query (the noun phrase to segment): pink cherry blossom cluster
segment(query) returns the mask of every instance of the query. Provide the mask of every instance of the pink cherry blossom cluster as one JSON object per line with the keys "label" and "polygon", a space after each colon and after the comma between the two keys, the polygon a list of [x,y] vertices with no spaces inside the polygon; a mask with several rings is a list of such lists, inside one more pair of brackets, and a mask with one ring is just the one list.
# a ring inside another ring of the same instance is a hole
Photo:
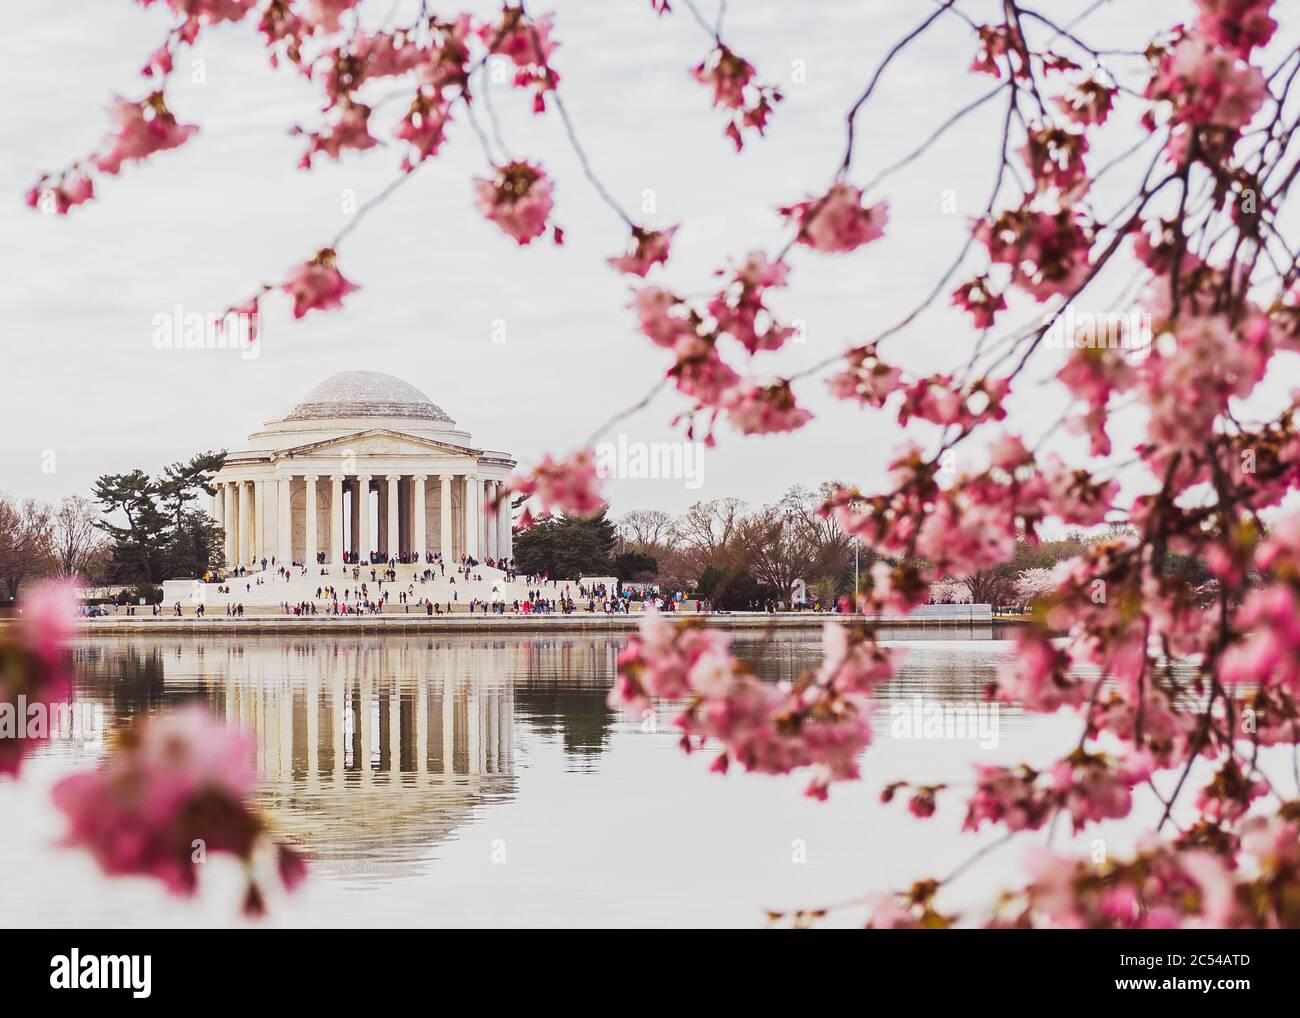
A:
{"label": "pink cherry blossom cluster", "polygon": [[[696,402],[692,413],[705,411],[714,419],[723,414],[743,434],[765,434],[795,430],[812,418],[809,412],[798,405],[789,382],[783,379],[764,384],[744,379],[719,353],[723,340],[734,341],[751,357],[760,352],[780,350],[795,334],[795,329],[780,322],[767,305],[767,291],[785,286],[789,269],[783,261],[771,261],[761,252],[752,252],[739,266],[716,273],[724,278],[724,285],[699,306],[660,286],[646,285],[634,290],[631,305],[643,334],[655,344],[672,351],[676,360],[667,373],[681,393]],[[712,441],[712,422],[705,440]]]}
{"label": "pink cherry blossom cluster", "polygon": [[[485,218],[494,223],[520,245],[526,245],[546,232],[553,206],[551,182],[539,166],[525,162],[515,162],[499,168],[494,178],[479,178],[474,181],[476,201]],[[562,240],[562,232],[556,227],[555,236],[557,243]]]}
{"label": "pink cherry blossom cluster", "polygon": [[618,656],[616,683],[609,696],[610,704],[642,717],[654,697],[687,702],[674,722],[682,731],[682,746],[690,753],[716,742],[722,748],[711,768],[725,773],[733,760],[749,771],[778,775],[805,768],[815,769],[806,794],[824,799],[832,782],[858,778],[858,758],[870,740],[871,692],[893,675],[893,661],[865,627],[827,622],[823,634],[823,663],[792,683],[765,683],[731,652],[729,634],[688,622],[674,623],[652,610]]}
{"label": "pink cherry blossom cluster", "polygon": [[[515,85],[533,90],[535,112],[545,110],[544,94],[555,89],[560,78],[548,62],[556,49],[551,16],[531,18],[521,6],[506,5],[497,18],[479,23],[466,12],[445,20],[422,13],[416,24],[391,30],[364,31],[351,15],[357,0],[146,0],[165,3],[181,19],[164,44],[149,59],[142,73],[164,82],[172,70],[176,46],[194,44],[202,28],[243,20],[254,12],[274,65],[285,59],[322,91],[324,122],[316,128],[295,126],[292,131],[308,140],[299,165],[309,170],[319,155],[338,160],[346,153],[376,149],[382,144],[372,128],[373,104],[360,96],[366,85],[385,79],[413,80],[411,101],[391,133],[407,146],[401,169],[408,173],[442,149],[456,104],[470,105],[470,73],[488,57],[498,54],[516,67]],[[62,213],[95,197],[94,171],[116,175],[124,162],[134,162],[185,143],[199,128],[178,123],[167,107],[163,88],[158,88],[139,102],[117,99],[112,110],[115,128],[102,151],[58,174],[42,176],[27,196],[28,204]],[[493,167],[493,176],[473,181],[475,199],[485,217],[522,245],[527,244],[551,227],[552,183],[541,168],[524,160]],[[327,260],[319,256],[297,267],[280,287],[295,296],[295,318],[312,309],[333,309],[353,286],[334,268],[332,249]],[[648,265],[665,259],[668,234],[640,255]],[[555,242],[562,242],[562,230],[553,228]]]}
{"label": "pink cherry blossom cluster", "polygon": [[530,21],[526,16],[522,6],[514,7],[506,5],[499,22],[482,24],[477,33],[492,52],[499,53],[512,61],[516,69],[514,85],[520,88],[532,88],[534,93],[533,111],[540,114],[546,110],[545,94],[555,89],[559,81],[558,73],[550,66],[549,59],[558,44],[550,38],[554,21],[549,15]]}
{"label": "pink cherry blossom cluster", "polygon": [[[74,627],[76,602],[71,584],[46,581],[24,597],[18,631],[13,638],[0,638],[0,703],[8,707],[16,724],[27,725],[28,717],[18,709],[20,703],[26,703],[29,710],[38,705],[49,705],[68,695],[71,685],[63,658],[63,643]],[[25,738],[0,738],[0,775],[18,776],[25,758],[50,736],[50,732],[43,727],[27,733]]]}
{"label": "pink cherry blossom cluster", "polygon": [[298,267],[282,285],[282,289],[294,299],[293,313],[295,318],[302,318],[309,310],[334,310],[341,306],[343,298],[359,288],[344,277],[335,265],[335,252],[331,249],[323,249],[310,261]]}
{"label": "pink cherry blossom cluster", "polygon": [[[249,874],[243,909],[250,916],[261,915],[266,902],[254,870],[254,854],[266,836],[262,818],[246,804],[257,777],[252,764],[252,745],[243,734],[216,721],[205,708],[194,706],[155,715],[140,722],[98,768],[64,778],[54,787],[54,801],[70,823],[64,844],[89,850],[109,876],[148,876],[160,880],[172,893],[188,897],[197,889],[196,843],[207,853],[229,853],[243,862]],[[306,874],[302,855],[285,842],[273,846],[279,878],[287,889],[295,888]]]}
{"label": "pink cherry blossom cluster", "polygon": [[[192,707],[149,716],[115,744],[98,767],[63,778],[53,789],[54,802],[70,822],[64,844],[91,851],[106,874],[148,876],[161,880],[173,894],[192,895],[198,883],[194,852],[200,842],[206,851],[231,853],[244,862],[249,874],[243,909],[250,915],[261,915],[266,902],[254,872],[254,852],[267,841],[265,823],[248,801],[255,780],[250,745],[242,734],[215,721],[203,707]],[[75,628],[77,602],[71,581],[48,581],[23,596],[18,630],[13,638],[0,638],[0,701],[25,725],[35,705],[48,705],[71,694],[72,681],[66,669],[64,644]],[[20,738],[0,739],[0,774],[18,776],[24,758],[50,736],[49,731],[37,729]],[[292,890],[307,873],[302,855],[289,844],[269,845],[279,879]]]}
{"label": "pink cherry blossom cluster", "polygon": [[[529,528],[538,516],[557,512],[582,516],[594,514],[605,505],[594,455],[590,449],[579,449],[565,459],[557,460],[548,455],[532,470],[514,473],[503,484],[504,493],[524,496],[529,500],[516,526],[523,530]],[[493,511],[500,511],[498,507],[492,506]]]}
{"label": "pink cherry blossom cluster", "polygon": [[638,226],[633,226],[628,251],[623,255],[608,258],[608,264],[619,272],[644,278],[653,266],[667,262],[673,237],[677,230],[676,226],[663,230],[651,230]]}
{"label": "pink cherry blossom cluster", "polygon": [[862,190],[839,180],[821,198],[812,198],[780,210],[780,214],[797,225],[799,242],[819,251],[834,253],[850,252],[883,236],[889,210],[883,201],[864,208]]}
{"label": "pink cherry blossom cluster", "polygon": [[783,97],[775,86],[759,84],[755,79],[757,73],[755,67],[720,41],[717,46],[690,72],[698,82],[712,88],[714,106],[731,111],[724,133],[734,144],[738,152],[742,150],[744,144],[743,131],[754,130],[761,136],[765,131],[768,118],[774,107]]}
{"label": "pink cherry blossom cluster", "polygon": [[52,201],[53,211],[66,215],[71,208],[95,197],[92,175],[94,171],[117,176],[125,162],[138,162],[157,152],[179,147],[199,130],[196,126],[180,124],[168,109],[162,92],[154,92],[138,103],[119,98],[114,101],[111,112],[114,128],[102,151],[56,176],[44,175],[27,193],[27,204],[33,208],[43,208],[47,195]]}
{"label": "pink cherry blossom cluster", "polygon": [[[1120,928],[1166,929],[1179,927],[1224,928],[1293,928],[1300,924],[1300,913],[1295,896],[1300,865],[1300,837],[1294,820],[1257,817],[1243,825],[1238,866],[1229,865],[1209,844],[1198,844],[1195,836],[1186,836],[1173,845],[1144,837],[1132,859],[1099,863],[1073,859],[1039,848],[1027,860],[1028,879],[1021,890],[1002,899],[986,923],[993,927]],[[879,909],[880,919],[897,925],[900,914],[906,923],[916,913],[894,896]]]}
{"label": "pink cherry blossom cluster", "polygon": [[977,26],[978,48],[970,66],[971,71],[1001,78],[1003,71],[1003,63],[1007,64],[1013,76],[1028,78],[1030,74],[1030,55],[1018,27],[1009,24],[997,25],[985,25]]}
{"label": "pink cherry blossom cluster", "polygon": [[914,378],[881,359],[876,343],[847,350],[842,357],[843,368],[827,378],[827,386],[835,397],[876,409],[884,408],[896,393],[900,397],[896,402],[896,418],[903,427],[916,418],[944,427],[955,426],[967,433],[981,423],[999,421],[1005,418],[1004,402],[1010,390],[1011,378],[978,378],[968,382],[944,373]]}

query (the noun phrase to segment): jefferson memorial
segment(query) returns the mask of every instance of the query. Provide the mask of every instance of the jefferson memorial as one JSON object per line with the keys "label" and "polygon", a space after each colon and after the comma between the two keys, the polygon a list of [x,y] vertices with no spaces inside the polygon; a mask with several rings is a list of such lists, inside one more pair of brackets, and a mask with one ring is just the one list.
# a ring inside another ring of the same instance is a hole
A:
{"label": "jefferson memorial", "polygon": [[465,554],[476,559],[508,560],[513,556],[509,509],[494,516],[484,511],[485,500],[494,501],[516,462],[509,454],[474,447],[471,436],[417,388],[399,378],[372,371],[351,371],[334,374],[315,387],[283,417],[269,421],[248,438],[248,450],[231,452],[214,480],[213,516],[224,529],[227,566],[258,569],[262,560],[339,567],[348,562],[396,559],[423,562],[427,553],[440,553],[449,567]]}

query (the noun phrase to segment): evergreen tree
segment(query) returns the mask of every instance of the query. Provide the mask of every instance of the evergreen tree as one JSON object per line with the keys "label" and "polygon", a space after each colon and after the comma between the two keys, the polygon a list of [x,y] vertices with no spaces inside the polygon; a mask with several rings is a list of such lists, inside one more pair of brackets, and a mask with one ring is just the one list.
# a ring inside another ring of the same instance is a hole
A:
{"label": "evergreen tree", "polygon": [[224,565],[223,530],[206,512],[191,509],[183,511],[180,526],[171,530],[162,551],[161,560],[165,577],[200,577],[208,568],[219,568]]}
{"label": "evergreen tree", "polygon": [[207,495],[215,494],[215,489],[211,484],[212,478],[225,462],[225,452],[208,452],[194,455],[187,463],[175,463],[166,467],[163,474],[156,483],[159,500],[172,521],[174,532],[179,532],[183,527],[182,517],[189,503],[198,499],[200,490]]}
{"label": "evergreen tree", "polygon": [[546,517],[514,538],[514,556],[516,567],[520,572],[532,574],[547,574],[554,577],[607,576],[615,574],[611,554],[615,539],[614,525],[607,517],[607,510],[603,509],[593,516]]}
{"label": "evergreen tree", "polygon": [[107,514],[119,513],[127,519],[125,528],[104,520],[98,524],[109,536],[112,543],[112,556],[109,567],[109,578],[119,582],[144,581],[152,583],[159,573],[161,566],[159,555],[168,526],[168,518],[157,506],[157,486],[144,471],[137,469],[129,473],[103,475],[95,482],[94,495]]}
{"label": "evergreen tree", "polygon": [[620,581],[641,582],[652,580],[658,574],[658,563],[655,557],[637,551],[628,551],[613,557],[613,573]]}
{"label": "evergreen tree", "polygon": [[102,475],[95,483],[94,496],[107,516],[122,515],[127,526],[119,526],[106,519],[97,524],[111,538],[111,556],[107,577],[113,582],[153,584],[164,578],[201,576],[205,569],[222,566],[221,530],[205,511],[189,507],[202,493],[213,494],[212,477],[224,464],[225,452],[207,452],[192,457],[188,462],[169,465],[156,481],[139,468],[128,473]]}

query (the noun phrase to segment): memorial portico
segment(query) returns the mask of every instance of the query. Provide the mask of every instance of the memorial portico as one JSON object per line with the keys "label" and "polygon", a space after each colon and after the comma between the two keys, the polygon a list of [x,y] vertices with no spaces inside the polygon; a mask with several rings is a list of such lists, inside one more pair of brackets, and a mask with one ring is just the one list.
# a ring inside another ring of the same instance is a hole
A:
{"label": "memorial portico", "polygon": [[420,391],[403,380],[377,372],[357,371],[336,374],[313,388],[299,404],[249,437],[247,450],[231,452],[214,480],[213,513],[224,530],[227,565],[252,567],[261,560],[342,565],[346,557],[423,561],[427,553],[441,553],[448,566],[466,554],[478,559],[508,560],[513,556],[509,508],[495,516],[484,509],[484,499],[495,499],[516,461],[508,454],[475,447],[470,435]]}

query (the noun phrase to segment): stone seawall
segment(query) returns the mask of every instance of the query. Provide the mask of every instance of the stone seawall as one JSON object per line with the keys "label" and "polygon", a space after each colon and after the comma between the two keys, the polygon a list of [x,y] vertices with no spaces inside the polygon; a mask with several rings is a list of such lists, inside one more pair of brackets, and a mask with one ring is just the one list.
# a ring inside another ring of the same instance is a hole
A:
{"label": "stone seawall", "polygon": [[[165,616],[120,616],[81,620],[77,636],[159,634],[173,635],[184,633],[195,635],[230,634],[252,635],[348,633],[507,633],[625,632],[637,629],[641,615],[547,615],[429,616],[403,613],[386,615],[291,617],[262,615],[242,618],[212,617],[204,618]],[[819,630],[827,620],[853,621],[856,616],[812,613],[668,613],[663,617],[676,623],[696,618],[714,627],[736,630]],[[989,620],[887,616],[873,619],[879,627],[918,630],[988,630],[992,625],[1017,624],[1016,617],[1001,617]]]}

